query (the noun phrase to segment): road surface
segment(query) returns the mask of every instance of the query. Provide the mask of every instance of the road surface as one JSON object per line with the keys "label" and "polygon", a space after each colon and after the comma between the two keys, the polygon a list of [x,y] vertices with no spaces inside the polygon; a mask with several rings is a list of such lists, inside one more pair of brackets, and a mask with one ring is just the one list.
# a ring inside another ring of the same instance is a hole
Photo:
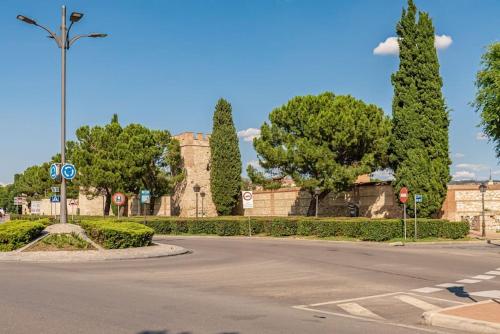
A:
{"label": "road surface", "polygon": [[165,237],[161,242],[182,246],[193,250],[192,254],[167,258],[79,264],[50,264],[0,263],[0,333],[127,333],[131,334],[246,333],[365,333],[376,334],[399,333],[453,333],[449,330],[427,327],[421,324],[420,317],[424,310],[483,300],[500,292],[500,246],[484,244],[420,245],[394,247],[384,244],[352,243],[262,238],[173,237]]}

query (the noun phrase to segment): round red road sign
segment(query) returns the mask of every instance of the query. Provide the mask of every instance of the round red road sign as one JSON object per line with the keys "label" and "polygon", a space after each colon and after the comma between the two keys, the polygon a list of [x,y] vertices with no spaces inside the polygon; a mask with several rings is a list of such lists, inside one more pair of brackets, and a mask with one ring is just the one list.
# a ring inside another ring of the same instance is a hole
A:
{"label": "round red road sign", "polygon": [[247,201],[250,201],[252,198],[253,197],[252,192],[248,191],[244,191],[246,192],[243,192],[243,199]]}
{"label": "round red road sign", "polygon": [[408,199],[408,194],[409,192],[407,188],[406,187],[402,187],[404,188],[401,188],[399,194],[399,198],[401,203],[406,203]]}
{"label": "round red road sign", "polygon": [[120,206],[124,205],[126,200],[126,196],[122,193],[118,193],[120,192],[116,193],[112,196],[112,200],[115,205]]}

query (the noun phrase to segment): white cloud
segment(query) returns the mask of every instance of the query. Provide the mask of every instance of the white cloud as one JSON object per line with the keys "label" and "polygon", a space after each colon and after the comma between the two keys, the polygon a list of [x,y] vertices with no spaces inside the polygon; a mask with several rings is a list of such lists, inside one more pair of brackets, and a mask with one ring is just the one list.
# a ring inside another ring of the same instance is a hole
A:
{"label": "white cloud", "polygon": [[488,170],[488,166],[480,164],[461,163],[456,165],[456,168],[461,169],[476,171]]}
{"label": "white cloud", "polygon": [[453,41],[451,37],[451,36],[446,35],[442,34],[444,35],[435,35],[435,39],[434,44],[437,50],[438,49],[445,49],[449,47],[452,43]]}
{"label": "white cloud", "polygon": [[458,159],[463,158],[466,156],[462,153],[458,153],[458,152],[454,154],[454,157]]}
{"label": "white cloud", "polygon": [[379,43],[377,47],[373,50],[373,54],[378,55],[395,55],[399,54],[399,47],[397,37],[389,37],[383,42]]}
{"label": "white cloud", "polygon": [[453,179],[458,181],[461,180],[468,180],[475,179],[476,177],[475,173],[467,171],[457,171],[453,176],[452,175]]}
{"label": "white cloud", "polygon": [[238,137],[242,139],[247,142],[252,142],[254,138],[256,138],[260,136],[260,129],[252,128],[247,128],[249,129],[238,131],[237,133]]}
{"label": "white cloud", "polygon": [[[380,42],[377,47],[373,50],[373,54],[378,55],[398,55],[399,51],[398,38],[393,36],[386,38],[385,42]],[[435,39],[434,44],[437,50],[449,48],[448,47],[452,44],[453,40],[452,40],[451,36],[446,35],[435,35]]]}
{"label": "white cloud", "polygon": [[493,175],[500,175],[500,170],[495,170],[497,171],[493,171],[492,174]]}
{"label": "white cloud", "polygon": [[486,140],[488,139],[486,135],[487,134],[485,134],[482,132],[478,132],[476,135],[476,140],[480,140],[481,141]]}
{"label": "white cloud", "polygon": [[384,181],[390,181],[394,180],[394,178],[393,171],[389,169],[384,169],[386,170],[378,170],[374,172],[370,175],[372,177],[370,178],[378,179]]}

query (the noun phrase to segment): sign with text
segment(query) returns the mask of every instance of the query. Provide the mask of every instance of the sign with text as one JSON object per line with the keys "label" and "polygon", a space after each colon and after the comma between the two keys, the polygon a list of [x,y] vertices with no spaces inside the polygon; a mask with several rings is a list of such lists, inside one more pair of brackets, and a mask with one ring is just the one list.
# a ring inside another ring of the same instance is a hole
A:
{"label": "sign with text", "polygon": [[415,202],[417,203],[421,203],[423,200],[423,195],[419,194],[416,194],[415,197]]}
{"label": "sign with text", "polygon": [[148,190],[141,190],[140,196],[140,200],[141,204],[149,204],[150,202],[150,196],[151,198],[150,191]]}
{"label": "sign with text", "polygon": [[41,201],[31,201],[31,209],[30,211],[32,215],[40,215],[41,213]]}
{"label": "sign with text", "polygon": [[253,200],[253,192],[251,191],[242,191],[243,209],[253,209],[254,205]]}

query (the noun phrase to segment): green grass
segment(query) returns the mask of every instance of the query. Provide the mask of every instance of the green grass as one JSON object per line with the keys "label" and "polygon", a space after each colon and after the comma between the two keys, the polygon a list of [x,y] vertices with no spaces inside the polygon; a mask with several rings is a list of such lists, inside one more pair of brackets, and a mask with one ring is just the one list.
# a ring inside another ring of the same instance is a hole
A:
{"label": "green grass", "polygon": [[78,250],[88,250],[95,249],[93,246],[78,235],[74,233],[69,234],[52,234],[44,238],[25,251],[48,251],[67,250],[71,251]]}

